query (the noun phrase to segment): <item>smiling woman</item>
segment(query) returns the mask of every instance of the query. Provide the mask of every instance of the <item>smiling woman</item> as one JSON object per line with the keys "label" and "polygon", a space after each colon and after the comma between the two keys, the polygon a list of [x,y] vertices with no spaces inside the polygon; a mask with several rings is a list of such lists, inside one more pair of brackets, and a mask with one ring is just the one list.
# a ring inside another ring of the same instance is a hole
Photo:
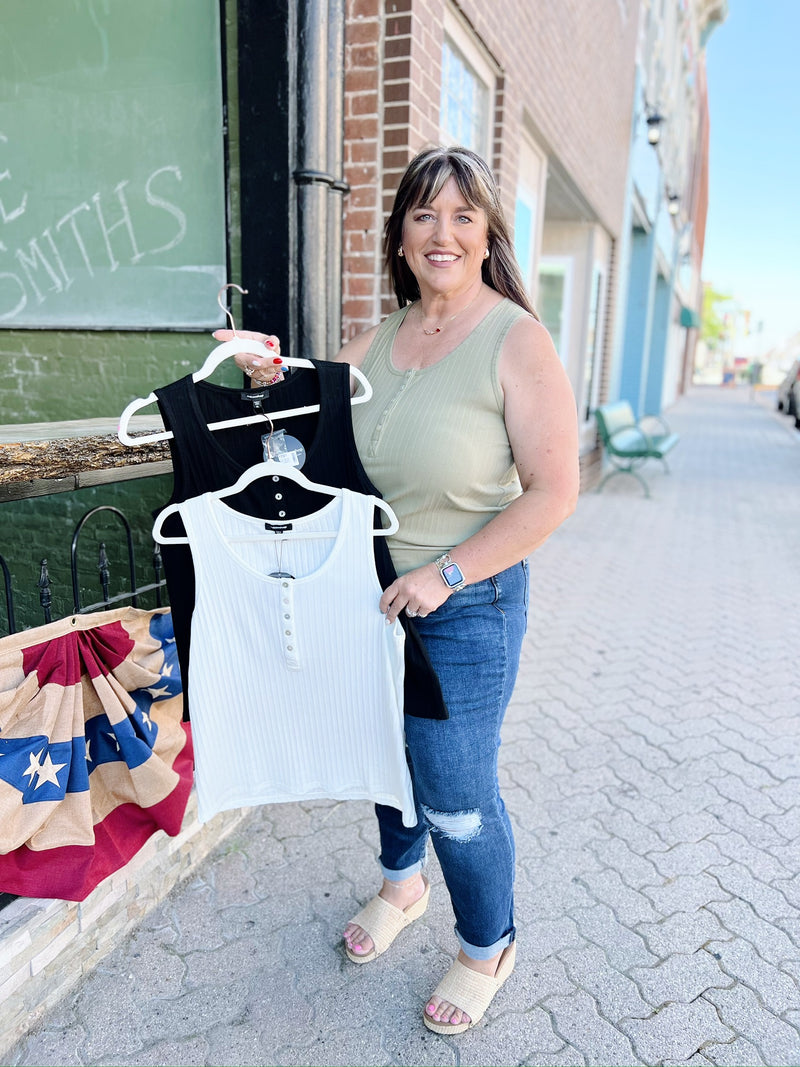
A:
{"label": "smiling woman", "polygon": [[378,806],[383,884],[379,894],[345,929],[346,953],[354,963],[368,962],[387,949],[398,932],[426,909],[429,888],[422,872],[429,836],[435,846],[453,906],[460,949],[453,967],[425,1005],[424,1023],[436,1032],[456,1034],[475,1024],[513,968],[516,948],[513,915],[514,848],[511,826],[497,785],[497,753],[502,719],[514,685],[527,608],[527,557],[574,509],[578,485],[576,414],[570,386],[548,335],[531,308],[514,255],[493,176],[483,159],[465,148],[427,150],[412,160],[402,179],[385,229],[384,254],[400,310],[344,347],[338,358],[363,368],[374,389],[373,401],[353,416],[357,446],[369,476],[396,510],[401,526],[389,543],[399,579],[385,590],[380,605],[390,623],[402,611],[414,618],[442,686],[450,717],[429,729],[425,721],[407,717],[406,734],[419,821],[413,830],[402,826],[389,808]]}
{"label": "smiling woman", "polygon": [[[366,964],[387,950],[404,927],[424,913],[431,890],[422,872],[429,838],[437,852],[455,915],[459,957],[426,1004],[422,1019],[433,1031],[455,1035],[475,1024],[513,969],[516,949],[513,909],[514,847],[511,824],[497,785],[497,758],[503,717],[514,686],[527,616],[528,576],[526,559],[573,511],[579,490],[576,405],[563,367],[524,290],[492,173],[481,158],[464,147],[428,149],[412,160],[401,181],[385,230],[383,252],[400,309],[342,348],[337,359],[363,369],[374,391],[370,403],[352,410],[358,453],[370,479],[398,516],[399,529],[387,539],[397,577],[385,589],[378,605],[391,625],[402,611],[416,629],[437,675],[449,717],[443,720],[424,719],[427,707],[405,704],[405,736],[414,790],[417,826],[405,828],[395,809],[378,804],[383,887],[343,931],[348,959]],[[243,369],[253,366],[253,356],[236,356]]]}

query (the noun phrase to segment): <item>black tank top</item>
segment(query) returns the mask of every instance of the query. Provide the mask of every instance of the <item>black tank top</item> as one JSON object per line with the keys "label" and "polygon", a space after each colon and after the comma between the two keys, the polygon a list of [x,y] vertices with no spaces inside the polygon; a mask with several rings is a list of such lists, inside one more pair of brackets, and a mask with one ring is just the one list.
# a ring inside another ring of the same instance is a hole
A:
{"label": "black tank top", "polygon": [[[155,391],[165,427],[173,432],[170,448],[173,466],[173,488],[169,503],[179,503],[188,498],[231,486],[246,469],[264,459],[262,435],[282,431],[301,442],[307,454],[301,470],[310,481],[378,496],[363,467],[356,448],[352,425],[349,365],[312,359],[315,369],[295,368],[280,383],[258,390],[225,388],[203,381],[195,383],[190,375]],[[189,545],[162,545],[162,551],[184,693],[184,718],[189,719],[189,651],[191,618],[195,597],[195,577]],[[244,513],[275,522],[294,518],[323,506],[330,497],[308,491],[290,478],[275,480],[258,478],[243,493],[225,499],[227,504]],[[440,720],[448,717],[439,682],[414,624],[401,613],[400,619],[406,634],[404,698],[405,713]],[[211,431],[207,424],[252,415],[262,408],[266,413],[317,404],[320,411],[285,419]],[[385,537],[374,537],[376,571],[384,590],[396,577]],[[167,518],[162,531],[169,536],[185,536],[179,515]],[[268,662],[265,666],[265,685],[268,681]]]}

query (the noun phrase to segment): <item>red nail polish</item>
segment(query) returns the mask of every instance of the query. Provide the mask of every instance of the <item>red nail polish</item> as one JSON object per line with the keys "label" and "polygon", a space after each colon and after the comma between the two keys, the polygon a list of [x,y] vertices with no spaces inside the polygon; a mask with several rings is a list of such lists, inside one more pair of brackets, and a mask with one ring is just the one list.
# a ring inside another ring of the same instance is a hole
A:
{"label": "red nail polish", "polygon": [[274,357],[272,361],[274,365],[281,365],[282,361],[280,357]]}
{"label": "red nail polish", "polygon": [[269,340],[268,339],[265,343],[267,347],[269,347],[274,348],[275,346],[273,341]]}

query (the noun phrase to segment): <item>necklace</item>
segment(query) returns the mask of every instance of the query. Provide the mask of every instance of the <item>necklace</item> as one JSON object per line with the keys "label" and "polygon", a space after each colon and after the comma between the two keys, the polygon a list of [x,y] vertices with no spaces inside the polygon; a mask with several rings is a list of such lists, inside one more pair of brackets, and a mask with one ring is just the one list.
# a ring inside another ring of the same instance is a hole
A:
{"label": "necklace", "polygon": [[[450,322],[451,322],[459,315],[466,310],[476,301],[482,290],[482,286],[473,298],[467,304],[452,315],[442,323],[438,325],[434,328],[429,330],[420,324],[423,333],[428,336],[433,336],[442,332]],[[421,312],[422,310],[421,301],[420,303]]]}

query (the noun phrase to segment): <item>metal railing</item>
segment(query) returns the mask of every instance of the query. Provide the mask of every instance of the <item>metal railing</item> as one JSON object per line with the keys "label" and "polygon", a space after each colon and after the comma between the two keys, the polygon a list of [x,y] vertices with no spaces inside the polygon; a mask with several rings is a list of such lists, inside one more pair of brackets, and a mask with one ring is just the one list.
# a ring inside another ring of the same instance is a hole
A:
{"label": "metal railing", "polygon": [[[152,559],[153,581],[143,585],[137,585],[135,554],[131,526],[124,514],[117,508],[102,504],[87,511],[78,522],[72,536],[70,551],[70,567],[72,586],[74,614],[85,614],[93,611],[110,609],[116,603],[129,600],[134,607],[138,607],[139,597],[148,592],[155,592],[156,607],[162,607],[162,590],[166,584],[163,575],[163,562],[159,546],[154,542]],[[101,512],[108,512],[118,519],[124,530],[127,550],[127,569],[130,588],[114,595],[110,594],[112,565],[109,558],[105,540],[97,543],[97,566],[101,597],[99,601],[86,605],[82,603],[79,575],[79,545],[81,536],[88,521]],[[41,558],[39,566],[39,576],[36,584],[39,602],[45,624],[52,622],[52,608],[53,602],[52,583],[46,558]],[[6,560],[0,555],[0,568],[2,572],[5,592],[6,616],[9,635],[17,632],[11,574]]]}

